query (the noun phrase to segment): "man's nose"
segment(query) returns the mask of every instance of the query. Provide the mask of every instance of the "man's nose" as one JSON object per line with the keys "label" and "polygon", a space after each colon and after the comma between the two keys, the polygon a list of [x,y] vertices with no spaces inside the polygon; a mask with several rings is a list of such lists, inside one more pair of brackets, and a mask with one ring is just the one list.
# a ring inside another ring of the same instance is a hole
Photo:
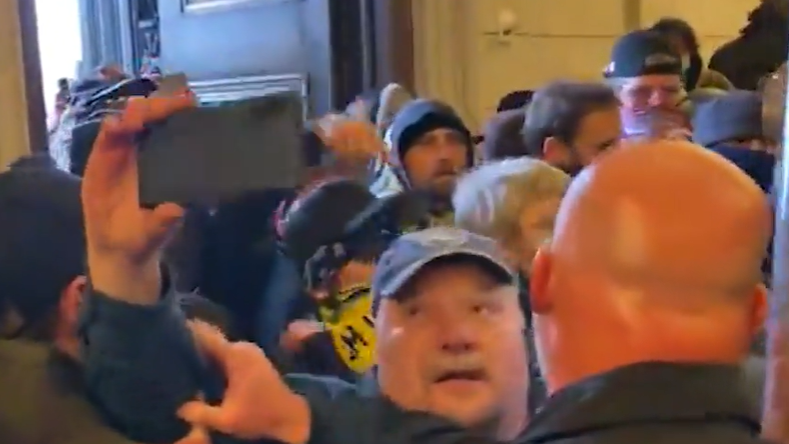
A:
{"label": "man's nose", "polygon": [[437,326],[440,344],[442,351],[453,354],[459,354],[468,353],[476,349],[478,333],[470,322],[460,319],[455,318],[454,320],[445,319],[444,322],[438,323]]}
{"label": "man's nose", "polygon": [[665,106],[672,98],[672,94],[660,89],[655,89],[650,96],[649,101],[649,105],[653,107],[658,107]]}
{"label": "man's nose", "polygon": [[449,143],[444,140],[440,140],[436,145],[435,153],[437,157],[441,159],[445,159],[450,157],[451,147]]}
{"label": "man's nose", "polygon": [[664,99],[664,95],[659,92],[653,92],[650,97],[649,102],[649,106],[654,107],[658,107],[662,106],[665,100]]}

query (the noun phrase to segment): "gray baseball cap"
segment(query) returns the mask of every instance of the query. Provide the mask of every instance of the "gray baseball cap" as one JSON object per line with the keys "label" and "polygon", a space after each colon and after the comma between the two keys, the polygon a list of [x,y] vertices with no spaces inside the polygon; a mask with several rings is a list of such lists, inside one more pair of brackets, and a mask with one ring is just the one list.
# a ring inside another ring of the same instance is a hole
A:
{"label": "gray baseball cap", "polygon": [[372,288],[375,311],[382,299],[393,297],[427,265],[437,260],[454,256],[463,256],[473,259],[479,260],[480,265],[503,283],[516,283],[517,273],[509,266],[504,254],[494,240],[457,228],[437,227],[406,234],[396,239],[383,254],[377,264],[372,281]]}

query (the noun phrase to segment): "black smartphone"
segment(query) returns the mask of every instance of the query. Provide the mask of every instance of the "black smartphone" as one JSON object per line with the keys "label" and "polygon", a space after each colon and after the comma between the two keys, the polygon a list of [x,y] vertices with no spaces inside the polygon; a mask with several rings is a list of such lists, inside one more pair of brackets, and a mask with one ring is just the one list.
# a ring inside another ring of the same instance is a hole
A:
{"label": "black smartphone", "polygon": [[304,123],[301,97],[292,93],[281,93],[242,101],[219,107],[198,108],[182,111],[161,122],[150,126],[142,136],[139,144],[138,167],[140,205],[150,208],[166,202],[187,206],[213,206],[251,192],[294,188],[303,182],[306,170],[301,143]]}

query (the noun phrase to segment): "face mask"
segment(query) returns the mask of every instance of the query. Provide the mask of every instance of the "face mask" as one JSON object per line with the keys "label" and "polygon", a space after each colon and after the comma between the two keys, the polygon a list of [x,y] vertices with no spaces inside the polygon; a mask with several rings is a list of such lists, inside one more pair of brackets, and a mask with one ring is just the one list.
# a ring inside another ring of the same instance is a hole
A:
{"label": "face mask", "polygon": [[723,146],[719,146],[710,149],[726,158],[737,166],[757,183],[763,191],[768,192],[772,187],[774,170],[776,163],[776,156],[766,152],[749,150],[741,147]]}
{"label": "face mask", "polygon": [[329,331],[336,353],[347,367],[358,374],[362,374],[371,368],[374,363],[374,353],[375,341],[374,320],[372,316],[372,297],[369,285],[363,284],[342,289],[331,297],[333,303],[319,305],[319,317]]}

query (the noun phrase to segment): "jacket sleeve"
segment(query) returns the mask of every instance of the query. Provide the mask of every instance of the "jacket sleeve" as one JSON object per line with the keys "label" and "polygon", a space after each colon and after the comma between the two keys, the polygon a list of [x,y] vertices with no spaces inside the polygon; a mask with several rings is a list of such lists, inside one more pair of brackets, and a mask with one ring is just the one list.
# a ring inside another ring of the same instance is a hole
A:
{"label": "jacket sleeve", "polygon": [[116,429],[132,440],[154,444],[175,442],[188,432],[188,426],[174,414],[182,404],[201,393],[210,399],[216,399],[220,393],[221,381],[201,360],[186,324],[184,314],[177,306],[175,295],[167,295],[157,305],[146,306],[129,304],[112,299],[101,293],[88,290],[82,310],[80,334],[86,382],[94,402]]}
{"label": "jacket sleeve", "polygon": [[[221,399],[223,383],[221,376],[202,361],[186,325],[184,315],[176,304],[176,295],[168,294],[158,304],[149,306],[134,305],[115,300],[99,292],[89,291],[83,304],[80,334],[83,346],[82,355],[88,387],[93,401],[114,428],[132,440],[152,444],[176,442],[187,434],[189,427],[174,414],[181,405],[201,394],[211,402]],[[285,380],[295,392],[305,396],[311,408],[313,429],[309,444],[350,444],[375,441],[360,441],[356,431],[363,424],[371,424],[363,419],[366,401],[357,395],[354,387],[337,380],[295,376]],[[214,444],[239,444],[234,438],[213,436]],[[253,444],[270,444],[266,439]]]}

